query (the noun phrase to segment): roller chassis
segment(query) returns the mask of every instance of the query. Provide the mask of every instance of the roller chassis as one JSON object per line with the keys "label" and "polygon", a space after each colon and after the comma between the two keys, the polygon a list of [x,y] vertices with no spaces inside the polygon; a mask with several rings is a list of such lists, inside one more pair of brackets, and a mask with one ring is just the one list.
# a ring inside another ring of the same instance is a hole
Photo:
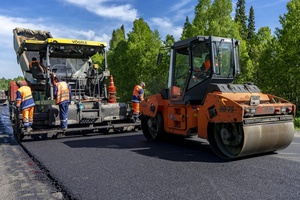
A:
{"label": "roller chassis", "polygon": [[[180,135],[186,137],[196,135],[200,138],[207,140],[215,154],[224,159],[229,160],[252,155],[276,151],[283,149],[290,145],[294,137],[294,126],[293,122],[296,109],[295,105],[288,101],[270,94],[265,94],[261,92],[257,86],[252,83],[242,84],[233,84],[234,78],[240,71],[238,51],[239,41],[232,38],[224,38],[209,36],[198,36],[177,42],[172,45],[171,50],[168,54],[171,55],[170,64],[168,85],[168,89],[162,89],[160,93],[146,97],[141,103],[141,110],[142,130],[144,135],[147,140],[154,141],[160,140],[165,133]],[[208,54],[210,58],[211,72],[202,76],[195,80],[195,68],[200,66]],[[161,58],[159,54],[159,60],[163,59]]]}

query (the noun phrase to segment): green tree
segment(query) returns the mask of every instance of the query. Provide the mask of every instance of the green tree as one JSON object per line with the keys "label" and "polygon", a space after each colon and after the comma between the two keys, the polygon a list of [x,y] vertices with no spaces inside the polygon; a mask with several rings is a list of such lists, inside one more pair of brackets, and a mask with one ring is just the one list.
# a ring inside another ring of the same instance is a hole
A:
{"label": "green tree", "polygon": [[[125,30],[123,25],[118,29],[113,31],[112,37],[109,43],[111,44],[110,49],[108,53],[108,69],[110,70],[110,74],[112,75],[114,79],[114,83],[117,89],[117,97],[124,96],[125,92],[122,88],[123,85],[127,83],[127,79],[126,78],[122,72],[127,72],[129,67],[130,67],[128,63],[130,63],[129,59],[127,58],[127,54],[126,54],[128,47],[127,39],[125,37]],[[124,100],[128,102],[128,99]]]}
{"label": "green tree", "polygon": [[205,35],[207,34],[206,31],[208,27],[209,15],[208,15],[210,7],[211,7],[211,0],[198,0],[198,3],[195,8],[195,17],[191,24],[189,22],[187,17],[181,38],[181,39],[185,39],[193,36],[200,35]]}
{"label": "green tree", "polygon": [[193,33],[192,29],[192,25],[189,21],[189,19],[187,15],[186,19],[183,29],[183,31],[181,35],[181,36],[180,40],[181,39],[192,37],[194,36]]}
{"label": "green tree", "polygon": [[257,60],[258,56],[257,52],[255,50],[256,46],[260,44],[256,41],[258,41],[255,34],[255,25],[254,14],[254,10],[252,6],[251,7],[249,12],[248,25],[248,35],[246,40],[247,42],[247,46],[248,52],[250,59]]}
{"label": "green tree", "polygon": [[277,60],[277,73],[280,74],[280,78],[277,82],[280,87],[280,95],[285,98],[295,103],[299,111],[300,101],[299,103],[300,89],[299,84],[300,74],[299,65],[300,51],[299,47],[300,41],[300,0],[290,0],[287,4],[287,13],[280,17],[280,21],[282,28],[277,28],[276,33],[278,40],[279,48],[277,49],[278,53]]}
{"label": "green tree", "polygon": [[255,36],[255,26],[254,15],[254,11],[253,7],[251,7],[249,13],[248,24],[248,28],[245,36],[245,32],[241,33],[242,36],[243,34],[243,41],[246,45],[247,49],[246,48],[247,55],[243,59],[243,65],[246,65],[246,67],[243,67],[243,70],[247,72],[243,74],[244,81],[257,83],[258,77],[257,71],[258,67],[258,61],[260,53],[258,48],[256,47],[259,47],[260,42]]}
{"label": "green tree", "polygon": [[175,43],[175,38],[171,35],[169,34],[165,36],[167,37],[166,38],[164,42],[164,46],[169,46],[173,45],[174,41]]}
{"label": "green tree", "polygon": [[246,24],[247,18],[245,12],[245,0],[238,0],[236,4],[235,15],[235,21],[239,26],[239,32],[243,40],[246,40],[248,36],[248,30]]}
{"label": "green tree", "polygon": [[[130,77],[132,77],[127,84],[127,91],[130,87],[131,91],[135,85],[141,81],[145,81],[147,88],[146,92],[150,94],[157,93],[160,88],[161,88],[162,80],[166,80],[161,76],[166,73],[164,73],[165,69],[158,67],[156,63],[159,50],[162,45],[160,36],[157,30],[153,32],[145,21],[141,18],[134,21],[133,25],[133,29],[128,34],[128,46],[129,48],[127,54],[129,60],[131,60],[131,68],[128,72]],[[131,98],[131,92],[130,95]]]}
{"label": "green tree", "polygon": [[206,32],[206,34],[210,35],[214,35],[222,37],[234,37],[238,40],[240,38],[239,34],[238,29],[235,22],[233,21],[231,17],[232,9],[232,5],[231,0],[215,0],[212,4],[210,8],[208,13],[209,19],[208,26]]}
{"label": "green tree", "polygon": [[121,29],[113,30],[112,35],[112,37],[109,43],[110,47],[110,51],[111,50],[115,49],[118,44],[120,41],[124,41],[126,40],[125,35],[125,29],[123,24],[120,28]]}
{"label": "green tree", "polygon": [[254,38],[255,34],[255,18],[253,6],[252,5],[249,12],[248,25],[248,34],[247,39],[250,40]]}
{"label": "green tree", "polygon": [[11,79],[7,79],[3,77],[0,79],[0,90],[7,90],[8,92],[10,85],[10,84],[12,81],[23,80],[24,80],[24,78],[20,76],[16,77],[18,78]]}
{"label": "green tree", "polygon": [[193,20],[191,25],[185,26],[189,23],[186,21],[181,40],[194,36],[199,35],[212,35],[224,37],[235,37],[238,39],[240,38],[236,24],[231,17],[232,9],[232,5],[231,0],[214,0],[213,2],[210,0],[198,0],[198,3],[195,8],[195,17]]}
{"label": "green tree", "polygon": [[254,43],[253,44],[252,55],[253,53],[253,59],[258,66],[257,68],[256,81],[255,81],[261,90],[267,93],[276,94],[278,89],[278,85],[276,84],[278,76],[276,65],[277,61],[276,57],[278,56],[277,47],[277,41],[275,37],[271,33],[271,29],[268,27],[261,27],[253,39]]}
{"label": "green tree", "polygon": [[[117,95],[120,99],[120,101],[130,101],[131,99],[132,91],[135,85],[142,81],[146,82],[146,94],[158,93],[158,88],[162,88],[163,80],[167,79],[162,76],[166,76],[165,69],[159,68],[156,64],[159,48],[163,45],[157,30],[152,31],[146,22],[141,18],[134,21],[132,30],[127,35],[128,40],[121,40],[113,44],[115,44],[109,53],[109,68],[114,77],[114,81],[117,88]],[[112,38],[115,40],[116,37]]]}
{"label": "green tree", "polygon": [[91,57],[93,63],[98,64],[100,68],[97,70],[101,71],[102,68],[103,70],[104,66],[104,56],[101,54],[97,53]]}
{"label": "green tree", "polygon": [[[163,42],[164,46],[160,48],[160,53],[162,57],[161,58],[160,62],[156,63],[160,66],[158,66],[161,70],[162,75],[161,73],[160,75],[161,81],[162,81],[160,85],[161,89],[163,88],[167,88],[168,75],[168,71],[170,63],[170,48],[173,44],[175,42],[175,38],[171,35],[168,34]],[[157,88],[157,91],[159,91],[159,88]]]}

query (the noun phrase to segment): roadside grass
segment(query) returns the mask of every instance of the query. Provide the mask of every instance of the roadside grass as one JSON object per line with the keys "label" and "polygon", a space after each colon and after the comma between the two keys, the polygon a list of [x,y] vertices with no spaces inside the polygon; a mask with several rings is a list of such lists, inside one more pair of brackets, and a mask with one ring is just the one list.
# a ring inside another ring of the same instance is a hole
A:
{"label": "roadside grass", "polygon": [[296,117],[294,120],[294,125],[295,129],[300,130],[300,117]]}

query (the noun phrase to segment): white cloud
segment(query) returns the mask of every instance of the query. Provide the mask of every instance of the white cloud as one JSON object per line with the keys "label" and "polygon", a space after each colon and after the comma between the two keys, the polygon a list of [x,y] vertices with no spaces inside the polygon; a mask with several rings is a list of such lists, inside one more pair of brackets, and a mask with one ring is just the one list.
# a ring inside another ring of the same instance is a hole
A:
{"label": "white cloud", "polygon": [[[97,33],[93,30],[85,29],[87,30],[80,29],[76,29],[57,24],[52,24],[47,22],[46,19],[35,19],[17,18],[0,15],[0,25],[1,29],[0,34],[1,39],[0,42],[1,45],[12,45],[13,35],[12,33],[13,29],[17,27],[30,29],[37,30],[46,30],[50,32],[51,32],[52,36],[55,37],[74,38],[91,40],[95,40],[95,38],[100,38],[105,39],[107,38],[107,34],[100,31],[98,32],[103,34],[101,35],[97,35]],[[46,27],[45,24],[49,24]]]}
{"label": "white cloud", "polygon": [[[160,18],[162,17],[154,17],[150,19],[150,23],[149,24],[154,27],[156,27],[163,37],[168,34],[172,34],[177,41],[181,36],[185,20],[188,15],[190,21],[193,20],[194,16],[194,12],[195,6],[194,4],[191,4],[192,0],[185,0],[173,5],[170,5],[170,9],[167,12],[169,16],[168,18],[166,17]],[[175,25],[175,24],[179,24],[180,25]]]}
{"label": "white cloud", "polygon": [[[151,26],[156,27],[157,27],[158,31],[163,35],[165,35],[169,34],[173,35],[176,40],[178,40],[181,36],[181,35],[183,28],[178,26],[174,26],[170,19],[166,18],[151,18],[150,21]],[[164,39],[163,37],[162,39]]]}
{"label": "white cloud", "polygon": [[183,23],[185,22],[186,16],[188,16],[190,21],[193,20],[194,16],[194,11],[195,7],[193,6],[189,6],[188,8],[182,9],[176,12],[176,14],[174,16],[173,20],[175,21],[179,21]]}
{"label": "white cloud", "polygon": [[13,48],[13,29],[17,27],[25,27],[30,29],[34,29],[37,27],[36,26],[35,22],[40,21],[42,20],[40,19],[33,19],[17,18],[0,15],[0,28],[1,26],[0,36],[1,40],[0,41],[0,75],[1,77],[10,78],[14,78],[18,76],[22,76],[22,73],[20,68],[18,64],[17,63],[16,56],[15,52]]}
{"label": "white cloud", "polygon": [[138,16],[137,10],[133,8],[133,6],[129,4],[119,5],[112,4],[110,5],[104,3],[109,2],[109,0],[64,0],[65,2],[76,5],[76,6],[83,7],[90,12],[102,17],[107,18],[118,19],[118,20],[131,22],[135,20]]}
{"label": "white cloud", "polygon": [[174,5],[170,7],[170,11],[174,12],[175,11],[181,10],[182,8],[183,7],[188,4],[189,4],[191,0],[184,0],[186,1],[181,1],[177,4]]}
{"label": "white cloud", "polygon": [[17,27],[22,27],[33,28],[36,26],[34,22],[38,20],[33,19],[17,18],[0,15],[0,25],[1,29],[0,33],[1,39],[1,43],[4,42],[7,44],[11,39],[12,41],[12,30]]}
{"label": "white cloud", "polygon": [[[90,30],[76,29],[64,26],[57,24],[52,24],[47,21],[49,19],[41,19],[43,18],[33,19],[19,18],[0,15],[0,28],[1,26],[0,36],[1,40],[0,41],[0,77],[10,78],[14,78],[18,76],[23,76],[20,68],[18,62],[17,64],[16,55],[13,46],[13,29],[17,27],[30,29],[37,30],[46,30],[50,32],[53,37],[71,38],[92,40],[101,41],[108,43],[110,38],[106,33],[102,32],[102,30]],[[47,26],[44,25],[47,24]]]}
{"label": "white cloud", "polygon": [[170,7],[166,12],[166,13],[161,13],[165,16],[168,12],[168,17],[157,17],[153,17],[149,19],[149,23],[150,27],[151,27],[158,30],[162,36],[162,40],[168,34],[170,34],[174,36],[175,40],[178,40],[181,36],[186,18],[188,16],[190,21],[193,20],[194,16],[194,11],[195,7],[194,3],[190,3],[193,1],[191,0],[186,0],[184,1],[179,1],[181,2],[168,6]]}
{"label": "white cloud", "polygon": [[184,22],[187,15],[191,20],[194,15],[194,13],[195,5],[190,3],[192,1],[190,0],[184,0],[186,1],[181,1],[178,3],[170,6],[170,10],[169,8],[167,12],[169,15],[172,15],[172,21],[175,22]]}

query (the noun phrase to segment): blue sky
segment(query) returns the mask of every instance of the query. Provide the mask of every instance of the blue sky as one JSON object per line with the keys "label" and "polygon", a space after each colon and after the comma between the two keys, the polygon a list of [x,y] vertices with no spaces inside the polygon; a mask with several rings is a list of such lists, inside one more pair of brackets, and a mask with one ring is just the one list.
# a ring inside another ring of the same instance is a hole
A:
{"label": "blue sky", "polygon": [[[152,30],[157,29],[164,40],[166,34],[172,34],[177,39],[179,39],[186,16],[192,21],[194,17],[194,8],[198,4],[198,0],[131,0],[10,0],[10,1],[1,1],[0,14],[0,78],[14,78],[18,76],[22,76],[22,72],[16,60],[16,55],[13,48],[12,30],[16,27],[50,31],[53,37],[58,37],[83,39],[109,42],[113,30],[119,28],[123,24],[126,32],[131,31],[133,20],[142,17],[148,24]],[[255,14],[255,23],[256,31],[261,27],[266,26],[270,27],[273,32],[276,27],[281,27],[279,20],[279,16],[286,13],[286,5],[289,0],[246,0],[246,14],[248,14],[251,6],[253,6]],[[232,0],[233,12],[234,12],[237,0]]]}

